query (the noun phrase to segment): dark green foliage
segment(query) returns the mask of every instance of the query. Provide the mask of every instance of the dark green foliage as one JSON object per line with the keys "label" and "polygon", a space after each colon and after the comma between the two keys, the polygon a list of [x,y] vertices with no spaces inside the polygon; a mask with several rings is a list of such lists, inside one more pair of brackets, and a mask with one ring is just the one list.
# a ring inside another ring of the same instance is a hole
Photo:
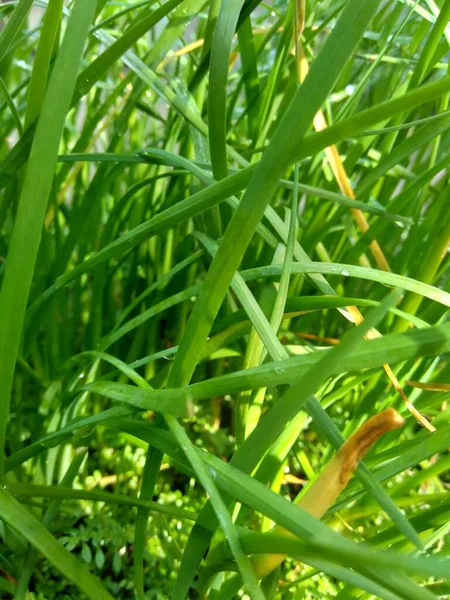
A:
{"label": "dark green foliage", "polygon": [[[0,597],[28,600],[65,598],[212,599],[428,599],[448,595],[449,446],[449,262],[449,93],[448,59],[450,0],[399,1],[359,0],[307,2],[220,0],[87,0],[36,2],[1,3],[0,62],[0,397]],[[392,406],[406,419],[403,428],[383,436],[321,523],[289,502],[319,472],[342,442],[372,415]],[[290,555],[278,571],[259,583],[249,556],[271,550]],[[434,434],[419,425],[382,369],[387,361],[411,402],[437,428]],[[345,190],[325,149],[335,143],[354,195]],[[300,539],[263,535],[275,521]],[[295,22],[305,8],[302,49],[294,45]],[[304,83],[299,83],[297,63],[303,51],[310,68]],[[379,269],[374,239],[389,262],[390,272]],[[316,132],[313,119],[320,109],[329,127]],[[356,329],[350,307],[357,307],[366,321]],[[362,340],[374,325],[383,337]],[[355,222],[364,213],[369,230]]]}

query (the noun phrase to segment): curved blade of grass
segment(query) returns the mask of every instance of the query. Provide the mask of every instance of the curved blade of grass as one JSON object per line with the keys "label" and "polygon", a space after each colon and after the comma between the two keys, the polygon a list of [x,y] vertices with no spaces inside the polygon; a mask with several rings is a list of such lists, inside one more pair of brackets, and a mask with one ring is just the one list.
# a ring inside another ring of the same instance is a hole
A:
{"label": "curved blade of grass", "polygon": [[60,500],[69,500],[74,499],[103,502],[107,504],[116,504],[120,506],[142,507],[171,517],[190,520],[195,520],[197,516],[196,512],[148,500],[144,500],[140,498],[134,498],[127,495],[113,493],[96,490],[84,490],[71,488],[66,485],[54,486],[35,485],[23,483],[10,483],[7,488],[16,496],[21,497],[33,497],[54,498]]}
{"label": "curved blade of grass", "polygon": [[137,2],[129,6],[126,6],[124,9],[116,11],[114,14],[100,21],[93,26],[90,31],[91,33],[97,30],[105,27],[109,27],[113,22],[127,14],[144,6],[156,4],[156,0],[141,0],[141,2]]}
{"label": "curved blade of grass", "polygon": [[[341,265],[334,263],[291,263],[291,273],[312,274],[336,274],[364,279],[377,282],[390,287],[396,287],[417,293],[421,296],[429,298],[446,306],[450,306],[450,294],[430,285],[402,276],[387,272],[350,265]],[[198,284],[182,291],[164,300],[131,319],[102,338],[98,345],[101,350],[105,350],[122,337],[148,320],[163,311],[201,293],[204,284]],[[245,281],[250,281],[254,279],[276,277],[283,271],[282,265],[271,265],[264,267],[259,267],[242,272],[238,277]],[[255,300],[252,304],[255,308]]]}
{"label": "curved blade of grass", "polygon": [[[292,268],[292,273],[315,273],[346,276],[355,277],[380,283],[392,287],[397,287],[405,290],[412,291],[446,306],[450,306],[450,293],[430,285],[411,278],[370,268],[356,266],[336,263],[293,263]],[[278,264],[253,269],[249,269],[240,273],[245,282],[261,277],[266,277],[279,276],[281,268]]]}
{"label": "curved blade of grass", "polygon": [[122,373],[134,382],[137,386],[146,387],[147,384],[144,378],[139,375],[134,369],[116,357],[106,353],[97,351],[86,351],[74,356],[71,360],[70,363],[76,362],[86,357],[90,357],[103,360],[114,366]]}
{"label": "curved blade of grass", "polygon": [[[122,403],[128,403],[128,399],[130,394],[130,385],[105,381],[94,381],[80,389],[98,394],[110,398]],[[170,414],[181,417],[187,417],[192,416],[192,412],[189,407],[189,402],[181,402],[177,399],[174,400],[150,402],[149,410],[157,412]]]}
{"label": "curved blade of grass", "polygon": [[[257,367],[209,379],[180,388],[157,390],[140,390],[128,384],[128,402],[143,410],[152,408],[146,402],[151,398],[154,402],[160,398],[201,400],[226,394],[232,394],[246,390],[257,389],[263,386],[277,386],[294,383],[303,377],[307,371],[319,362],[331,349],[288,358],[279,362],[263,364]],[[448,352],[450,347],[450,323],[425,329],[393,334],[376,339],[363,341],[357,350],[350,350],[340,363],[333,364],[330,376],[345,372],[355,372],[381,366],[387,360],[393,363],[414,359],[420,356],[434,355]],[[114,386],[119,384],[112,384],[107,394],[114,394]]]}
{"label": "curved blade of grass", "polygon": [[[432,556],[414,557],[406,556],[390,551],[377,552],[377,561],[380,566],[382,565],[389,571],[398,569],[414,575],[421,574],[435,577],[450,578],[450,561],[444,561]],[[240,536],[247,552],[252,554],[279,553],[283,546],[282,537],[273,533],[264,534],[240,529]],[[308,554],[307,548],[313,550],[315,540],[302,541],[290,538],[290,554]],[[368,545],[358,544],[357,548],[350,552],[344,551],[345,556],[356,562],[365,561]],[[335,542],[330,542],[329,551],[323,552],[322,547],[323,556],[332,560],[336,555],[336,548],[333,548]],[[222,560],[227,558],[226,554],[221,556]],[[369,549],[369,555],[374,551]]]}
{"label": "curved blade of grass", "polygon": [[[194,163],[174,154],[154,148],[147,148],[137,153],[122,154],[118,153],[74,153],[59,156],[57,160],[64,163],[79,162],[117,162],[135,164],[150,162],[151,158],[155,158],[155,164],[165,164],[184,168],[208,185],[214,184],[215,180]],[[412,219],[399,214],[392,214],[381,208],[369,205],[357,200],[323,188],[297,183],[298,190],[309,195],[325,199],[351,208],[355,208],[367,213],[377,215],[393,221],[403,223],[408,225],[412,224]],[[281,187],[288,189],[293,189],[293,182],[283,179],[279,181]]]}

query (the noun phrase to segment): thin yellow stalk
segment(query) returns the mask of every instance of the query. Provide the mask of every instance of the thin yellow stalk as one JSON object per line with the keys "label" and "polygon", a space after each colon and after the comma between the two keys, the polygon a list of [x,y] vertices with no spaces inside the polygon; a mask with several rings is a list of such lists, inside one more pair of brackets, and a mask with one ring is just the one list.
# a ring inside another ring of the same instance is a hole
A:
{"label": "thin yellow stalk", "polygon": [[198,39],[191,43],[176,51],[175,51],[163,59],[157,66],[156,70],[162,69],[165,65],[176,58],[187,54],[204,45],[204,39]]}
{"label": "thin yellow stalk", "polygon": [[432,382],[420,382],[416,381],[406,380],[405,383],[412,387],[423,389],[429,391],[434,391],[441,392],[450,391],[450,384],[446,383]]}
{"label": "thin yellow stalk", "polygon": [[[330,166],[342,194],[352,199],[356,198],[336,145],[324,149]],[[297,33],[294,50],[297,61],[298,74],[300,83],[306,78],[309,68],[301,43],[301,34],[303,30],[305,19],[305,0],[297,0],[296,4],[297,12]],[[431,432],[437,431],[434,427],[414,406],[408,399],[390,366],[386,363],[383,367],[387,375],[404,402],[407,408],[420,423]],[[373,240],[369,247],[379,269],[390,271],[388,262],[378,242]],[[360,209],[351,208],[351,212],[361,232],[365,233],[369,228],[368,222]],[[313,120],[315,131],[320,131],[327,128],[327,123],[322,111],[320,109]],[[347,307],[356,325],[360,324],[364,319],[357,307]],[[371,329],[365,337],[369,340],[382,335],[375,329]]]}
{"label": "thin yellow stalk", "polygon": [[[355,196],[350,181],[336,146],[332,145],[324,150],[335,178],[342,194],[354,200]],[[369,246],[378,268],[387,271],[391,271],[388,262],[378,242],[374,239]],[[351,208],[352,215],[360,231],[364,233],[369,229],[369,225],[363,212],[359,209]],[[300,80],[303,81],[308,73],[309,67],[302,48],[300,45],[299,68]],[[320,131],[327,128],[327,123],[321,109],[316,115],[313,122],[316,131]]]}
{"label": "thin yellow stalk", "polygon": [[[397,378],[389,364],[385,363],[384,362],[383,367],[393,386],[404,402],[407,408],[414,417],[426,428],[431,432],[435,432],[436,428],[419,412],[409,400],[402,388]],[[355,307],[346,307],[353,316],[357,325],[358,325],[364,320],[359,310]],[[382,336],[376,329],[372,328],[366,335],[366,339],[373,339]]]}

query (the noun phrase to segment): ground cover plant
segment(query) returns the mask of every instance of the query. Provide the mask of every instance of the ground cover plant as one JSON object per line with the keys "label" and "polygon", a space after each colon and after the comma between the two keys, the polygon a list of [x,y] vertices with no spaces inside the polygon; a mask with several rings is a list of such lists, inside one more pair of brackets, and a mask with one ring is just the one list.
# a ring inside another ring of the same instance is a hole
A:
{"label": "ground cover plant", "polygon": [[19,0],[0,3],[0,117],[2,126],[0,184],[0,597],[23,600],[135,598],[139,599],[348,599],[426,600],[450,595],[449,525],[450,369],[449,278],[450,0],[222,0]]}

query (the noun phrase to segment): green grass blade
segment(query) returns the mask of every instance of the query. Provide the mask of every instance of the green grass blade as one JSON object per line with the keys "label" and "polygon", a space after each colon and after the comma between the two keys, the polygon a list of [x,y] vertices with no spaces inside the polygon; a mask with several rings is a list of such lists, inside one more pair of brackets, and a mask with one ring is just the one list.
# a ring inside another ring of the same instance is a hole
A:
{"label": "green grass blade", "polygon": [[0,36],[0,62],[2,61],[9,48],[17,35],[29,12],[33,3],[33,0],[20,0],[16,6],[12,14],[2,32]]}
{"label": "green grass blade", "polygon": [[[380,283],[391,287],[395,287],[414,292],[441,304],[445,306],[450,306],[450,294],[431,285],[403,276],[374,269],[370,269],[365,267],[335,263],[293,263],[292,268],[292,273],[314,273],[355,277]],[[250,281],[262,276],[279,276],[281,268],[278,264],[269,266],[246,270],[241,273],[244,281]]]}
{"label": "green grass blade", "polygon": [[133,498],[129,496],[96,490],[85,490],[75,489],[62,485],[57,487],[53,486],[44,486],[15,483],[11,483],[8,488],[15,496],[22,497],[35,497],[54,498],[59,500],[70,499],[89,500],[117,504],[121,506],[141,507],[173,517],[182,519],[195,520],[197,515],[194,511],[190,511],[176,507],[167,505],[163,505],[155,501],[145,500],[141,498]]}
{"label": "green grass blade", "polygon": [[3,473],[5,437],[12,383],[25,312],[45,214],[57,158],[58,149],[84,45],[95,7],[89,0],[78,0],[74,6],[65,37],[50,80],[36,132],[20,198],[16,222],[8,256],[6,269],[0,296],[3,313],[3,318],[0,324],[0,377],[3,382],[0,400],[0,473]]}
{"label": "green grass blade", "polygon": [[248,557],[242,550],[240,544],[238,534],[227,508],[213,481],[217,475],[214,469],[207,470],[201,459],[197,454],[194,447],[180,424],[174,418],[168,417],[168,423],[169,427],[173,434],[192,466],[197,476],[208,495],[217,517],[240,571],[252,599],[259,600],[264,600],[265,596],[258,584],[258,580]]}
{"label": "green grass blade", "polygon": [[[269,363],[213,378],[181,388],[146,391],[127,386],[130,393],[128,401],[144,411],[149,406],[147,402],[150,398],[155,401],[160,398],[172,398],[200,400],[222,395],[227,393],[234,394],[244,390],[258,389],[263,386],[278,386],[293,383],[303,377],[307,370],[320,362],[323,354],[330,354],[330,349],[323,352],[315,352],[289,358],[276,363]],[[391,364],[429,355],[444,354],[450,350],[450,323],[425,329],[393,334],[361,343],[357,350],[352,350],[338,363],[333,364],[330,375],[336,375],[345,372],[359,372],[365,369],[380,367],[387,361]]]}
{"label": "green grass blade", "polygon": [[10,111],[20,137],[23,133],[23,128],[21,120],[15,105],[2,78],[0,76],[0,94],[2,94],[8,107]]}
{"label": "green grass blade", "polygon": [[39,40],[30,81],[28,88],[27,103],[25,114],[25,128],[29,127],[39,115],[45,95],[52,56],[57,42],[58,31],[60,26],[63,6],[63,0],[51,0],[46,11]]}
{"label": "green grass blade", "polygon": [[233,40],[240,13],[245,0],[232,0],[222,3],[217,20],[212,41],[209,75],[209,82],[208,101],[210,153],[214,177],[219,180],[227,176],[226,120],[227,82],[228,81],[229,63]]}

